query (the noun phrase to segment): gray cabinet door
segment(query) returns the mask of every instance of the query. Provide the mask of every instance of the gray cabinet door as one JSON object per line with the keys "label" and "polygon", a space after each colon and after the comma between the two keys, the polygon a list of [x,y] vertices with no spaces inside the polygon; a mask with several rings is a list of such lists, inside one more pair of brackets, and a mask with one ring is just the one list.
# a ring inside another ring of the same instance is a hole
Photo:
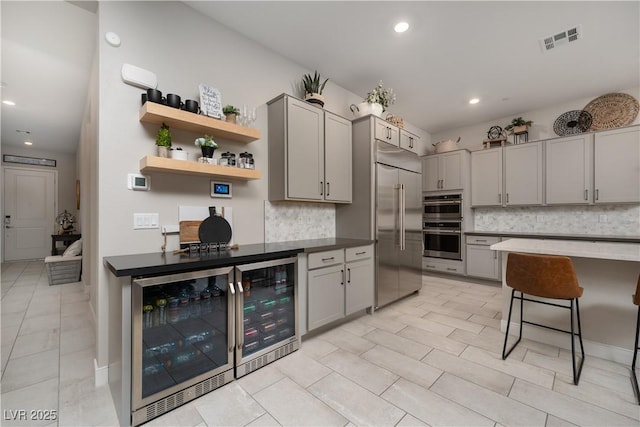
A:
{"label": "gray cabinet door", "polygon": [[405,129],[400,129],[400,135],[399,144],[400,148],[402,148],[406,150],[414,153],[419,154],[419,142],[420,138],[416,135],[404,130]]}
{"label": "gray cabinet door", "polygon": [[352,127],[350,121],[325,111],[325,200],[329,201],[350,203],[352,200]]}
{"label": "gray cabinet door", "polygon": [[303,101],[287,97],[287,197],[295,199],[323,200],[324,194],[324,111]]}
{"label": "gray cabinet door", "polygon": [[344,264],[309,271],[308,276],[308,330],[312,330],[316,328],[344,317],[344,304],[345,300],[344,277]]}
{"label": "gray cabinet door", "polygon": [[440,190],[439,160],[439,156],[428,156],[423,158],[422,165],[422,185],[423,191],[435,191]]}
{"label": "gray cabinet door", "polygon": [[393,125],[387,122],[382,119],[376,117],[374,120],[375,125],[374,132],[374,137],[379,140],[390,144],[395,146],[399,146],[399,129]]}
{"label": "gray cabinet door", "polygon": [[468,276],[484,278],[494,280],[501,280],[501,272],[499,266],[498,252],[490,249],[489,246],[481,245],[466,245],[466,272]]}
{"label": "gray cabinet door", "polygon": [[472,206],[498,206],[502,205],[502,149],[498,148],[471,152],[471,202]]}
{"label": "gray cabinet door", "polygon": [[593,154],[592,135],[576,135],[570,137],[547,141],[545,154],[546,164],[546,203],[550,205],[555,204],[587,204],[593,199],[592,184]]}
{"label": "gray cabinet door", "polygon": [[369,259],[347,263],[346,266],[346,277],[345,314],[348,315],[360,310],[373,306],[374,294],[374,270],[373,261],[370,257]]}
{"label": "gray cabinet door", "polygon": [[595,169],[594,173],[595,181],[595,203],[634,202],[640,202],[640,127],[635,127],[612,130],[595,134]]}
{"label": "gray cabinet door", "polygon": [[441,188],[445,190],[454,190],[463,189],[463,158],[464,152],[462,151],[442,154],[440,160],[440,170]]}
{"label": "gray cabinet door", "polygon": [[533,143],[515,145],[504,148],[505,162],[505,205],[542,205],[543,187],[542,141]]}

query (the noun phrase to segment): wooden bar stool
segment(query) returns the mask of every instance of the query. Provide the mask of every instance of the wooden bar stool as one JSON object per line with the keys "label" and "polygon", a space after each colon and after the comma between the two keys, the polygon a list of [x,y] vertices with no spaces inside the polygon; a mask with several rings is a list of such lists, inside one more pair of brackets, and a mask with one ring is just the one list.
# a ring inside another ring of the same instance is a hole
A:
{"label": "wooden bar stool", "polygon": [[[584,361],[584,351],[582,339],[578,299],[582,296],[583,288],[579,286],[572,262],[569,257],[516,253],[508,253],[506,276],[506,283],[512,290],[505,339],[502,354],[502,360],[506,359],[522,338],[522,325],[527,324],[566,333],[571,335],[572,368],[574,384],[578,384]],[[569,309],[571,313],[571,331],[564,330],[524,320],[523,307],[525,301]],[[520,322],[518,339],[507,352],[507,344],[513,304],[514,299],[520,299]],[[528,298],[525,295],[551,299],[568,300],[570,305],[560,304]],[[581,350],[581,358],[579,366],[576,364],[575,339],[576,334],[578,336]],[[577,321],[577,334],[574,329],[574,305]],[[521,294],[516,297],[516,291]]]}
{"label": "wooden bar stool", "polygon": [[638,306],[638,311],[636,331],[635,338],[634,353],[631,370],[631,377],[632,383],[634,390],[635,395],[638,402],[640,405],[640,392],[637,379],[636,372],[636,363],[638,350],[640,350],[639,344],[640,326],[640,275],[638,279],[636,291],[633,297],[633,303]]}

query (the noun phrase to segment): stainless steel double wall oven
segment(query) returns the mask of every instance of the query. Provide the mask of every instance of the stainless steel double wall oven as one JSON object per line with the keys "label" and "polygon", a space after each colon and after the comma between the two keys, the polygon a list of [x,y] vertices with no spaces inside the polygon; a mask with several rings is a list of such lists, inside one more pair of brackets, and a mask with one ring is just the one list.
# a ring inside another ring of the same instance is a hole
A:
{"label": "stainless steel double wall oven", "polygon": [[462,260],[462,233],[463,211],[463,199],[461,193],[441,195],[435,195],[428,193],[423,193],[423,246],[424,250],[423,255],[429,257],[457,260]]}

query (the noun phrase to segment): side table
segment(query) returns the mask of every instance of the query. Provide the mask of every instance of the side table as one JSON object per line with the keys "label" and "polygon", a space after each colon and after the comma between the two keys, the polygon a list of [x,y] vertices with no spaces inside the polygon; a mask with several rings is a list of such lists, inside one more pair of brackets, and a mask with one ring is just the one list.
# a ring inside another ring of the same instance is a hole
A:
{"label": "side table", "polygon": [[[51,234],[52,242],[51,255],[54,256],[62,253],[69,245],[75,241],[79,240],[81,238],[81,234]],[[63,242],[64,248],[57,248],[57,242],[61,242],[59,241]]]}

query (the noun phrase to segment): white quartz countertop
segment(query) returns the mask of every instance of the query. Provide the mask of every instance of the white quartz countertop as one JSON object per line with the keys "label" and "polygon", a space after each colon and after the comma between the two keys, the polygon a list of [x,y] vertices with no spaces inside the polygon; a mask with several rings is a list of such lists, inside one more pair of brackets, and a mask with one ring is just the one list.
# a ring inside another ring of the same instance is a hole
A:
{"label": "white quartz countertop", "polygon": [[577,241],[550,239],[533,239],[513,238],[491,245],[489,249],[500,251],[569,256],[574,257],[605,259],[627,261],[635,261],[640,262],[640,243],[606,242],[582,241]]}

